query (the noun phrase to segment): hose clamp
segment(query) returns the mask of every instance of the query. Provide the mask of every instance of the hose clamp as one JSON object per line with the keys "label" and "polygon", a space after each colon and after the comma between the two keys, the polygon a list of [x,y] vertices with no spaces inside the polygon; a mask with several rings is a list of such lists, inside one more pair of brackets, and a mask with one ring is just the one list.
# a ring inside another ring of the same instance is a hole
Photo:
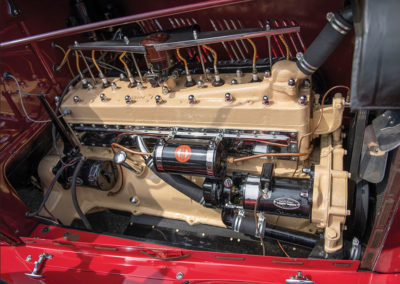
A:
{"label": "hose clamp", "polygon": [[215,171],[215,167],[214,163],[215,159],[217,146],[216,145],[213,141],[211,141],[209,147],[209,148],[206,153],[206,169],[207,175],[212,176],[216,175]]}
{"label": "hose clamp", "polygon": [[310,64],[306,61],[302,52],[298,52],[296,55],[296,58],[302,69],[306,71],[311,74],[315,72],[318,68]]}
{"label": "hose clamp", "polygon": [[162,155],[165,144],[162,139],[159,143],[159,145],[157,145],[155,153],[155,162],[157,170],[161,171],[165,170],[164,169],[162,161]]}
{"label": "hose clamp", "polygon": [[[263,214],[260,214],[258,218],[257,226],[258,230],[258,232],[257,233],[257,228],[255,231],[255,237],[260,237],[260,236],[264,237],[265,230],[265,226],[266,224],[265,219]],[[260,235],[258,233],[259,231],[260,233]]]}
{"label": "hose clamp", "polygon": [[345,35],[351,30],[351,27],[345,25],[337,19],[337,18],[334,13],[330,12],[328,12],[326,16],[327,21],[329,22],[333,29],[342,34]]}
{"label": "hose clamp", "polygon": [[239,232],[243,218],[245,217],[245,214],[243,209],[240,209],[234,220],[233,226],[233,230],[236,232]]}

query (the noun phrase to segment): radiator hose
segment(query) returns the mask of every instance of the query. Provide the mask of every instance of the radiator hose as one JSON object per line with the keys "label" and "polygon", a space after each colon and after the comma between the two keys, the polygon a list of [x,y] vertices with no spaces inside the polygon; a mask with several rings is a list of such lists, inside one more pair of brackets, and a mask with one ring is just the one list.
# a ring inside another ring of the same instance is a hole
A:
{"label": "radiator hose", "polygon": [[[162,173],[158,172],[153,161],[153,157],[145,155],[143,155],[146,164],[152,172],[165,182],[193,200],[203,205],[204,203],[203,192],[202,188],[180,175]],[[137,135],[136,139],[137,145],[141,152],[150,153],[142,137]]]}
{"label": "radiator hose", "polygon": [[300,53],[296,54],[297,60],[297,66],[304,74],[309,75],[313,74],[326,60],[333,52],[353,26],[352,17],[353,16],[351,8],[346,8],[339,12],[326,14],[328,22],[317,37],[307,49],[304,54]]}

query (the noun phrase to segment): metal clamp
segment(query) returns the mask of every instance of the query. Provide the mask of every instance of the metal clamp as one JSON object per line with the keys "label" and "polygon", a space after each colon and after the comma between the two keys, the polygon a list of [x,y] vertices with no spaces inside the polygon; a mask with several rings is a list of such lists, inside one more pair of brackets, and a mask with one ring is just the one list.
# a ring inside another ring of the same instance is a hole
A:
{"label": "metal clamp", "polygon": [[42,270],[44,263],[46,259],[52,259],[53,256],[49,254],[43,253],[41,255],[40,253],[38,260],[34,262],[34,268],[32,272],[30,273],[25,273],[25,275],[30,277],[37,278],[42,278],[43,276],[39,274],[38,273]]}
{"label": "metal clamp", "polygon": [[340,22],[335,16],[335,14],[331,12],[328,12],[326,16],[328,22],[329,22],[333,29],[342,34],[345,35],[351,30],[351,27],[349,27]]}

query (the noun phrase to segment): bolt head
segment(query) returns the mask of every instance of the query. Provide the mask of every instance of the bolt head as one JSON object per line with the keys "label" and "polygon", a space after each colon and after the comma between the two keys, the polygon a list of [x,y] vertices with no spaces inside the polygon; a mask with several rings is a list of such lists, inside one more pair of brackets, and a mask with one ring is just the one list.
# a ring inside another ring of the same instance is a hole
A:
{"label": "bolt head", "polygon": [[265,105],[269,105],[269,100],[268,96],[263,96],[263,104]]}
{"label": "bolt head", "polygon": [[78,96],[74,96],[73,99],[74,103],[79,103],[80,102],[80,98]]}
{"label": "bolt head", "polygon": [[238,84],[238,81],[236,79],[232,79],[231,82],[232,85]]}
{"label": "bolt head", "polygon": [[161,96],[157,95],[156,94],[155,99],[156,103],[159,104],[161,103]]}
{"label": "bolt head", "polygon": [[225,101],[227,102],[231,102],[232,100],[232,95],[230,93],[226,93],[225,96]]}
{"label": "bolt head", "polygon": [[292,78],[288,80],[288,85],[290,86],[294,86],[295,84],[295,80]]}
{"label": "bolt head", "polygon": [[125,162],[126,158],[126,152],[121,150],[122,151],[117,151],[115,154],[113,159],[115,164],[119,164],[119,165]]}
{"label": "bolt head", "polygon": [[131,203],[136,204],[138,201],[139,200],[135,197],[131,197],[129,200]]}
{"label": "bolt head", "polygon": [[189,95],[188,98],[190,104],[194,104],[195,103],[195,99],[194,95]]}
{"label": "bolt head", "polygon": [[303,106],[306,105],[307,105],[307,97],[305,96],[301,96],[299,99],[299,104]]}
{"label": "bolt head", "polygon": [[265,78],[269,78],[271,75],[271,73],[268,69],[266,72],[265,70],[264,76]]}
{"label": "bolt head", "polygon": [[197,82],[197,86],[200,88],[202,88],[204,84],[205,83],[201,80],[198,80]]}
{"label": "bolt head", "polygon": [[126,103],[129,104],[131,103],[131,97],[128,95],[126,95],[125,98]]}
{"label": "bolt head", "polygon": [[233,180],[230,178],[226,178],[224,181],[224,187],[229,188],[231,188],[233,185]]}
{"label": "bolt head", "polygon": [[184,275],[183,274],[182,272],[178,272],[176,275],[176,279],[180,280],[181,279],[182,279]]}

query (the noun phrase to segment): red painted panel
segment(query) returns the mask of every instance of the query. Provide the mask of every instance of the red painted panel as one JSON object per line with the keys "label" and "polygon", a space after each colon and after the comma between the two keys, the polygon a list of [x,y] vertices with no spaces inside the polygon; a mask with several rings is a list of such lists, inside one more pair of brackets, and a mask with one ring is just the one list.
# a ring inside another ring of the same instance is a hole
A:
{"label": "red painted panel", "polygon": [[[304,259],[292,259],[277,257],[259,256],[184,250],[113,237],[55,227],[49,227],[49,231],[43,230],[46,226],[40,225],[29,238],[23,238],[27,245],[16,247],[0,247],[2,268],[1,273],[2,279],[14,283],[29,283],[28,277],[23,274],[33,269],[33,261],[43,252],[53,255],[52,259],[47,260],[42,269],[42,274],[46,283],[109,283],[165,283],[181,283],[185,281],[192,283],[230,283],[234,282],[251,283],[284,283],[286,279],[300,271],[316,283],[338,283],[346,281],[348,283],[369,283],[373,274],[366,272],[357,272],[359,261],[331,261]],[[189,256],[174,261],[157,260],[143,253],[143,251],[155,255],[167,257],[180,254]],[[69,232],[70,236],[79,235],[76,241],[71,241],[67,238],[63,238],[65,232]],[[176,276],[179,272],[183,274],[183,278],[177,281]],[[28,255],[32,255],[32,260],[28,262],[24,261]],[[374,283],[385,283],[376,278]],[[385,281],[396,276],[385,277]]]}

